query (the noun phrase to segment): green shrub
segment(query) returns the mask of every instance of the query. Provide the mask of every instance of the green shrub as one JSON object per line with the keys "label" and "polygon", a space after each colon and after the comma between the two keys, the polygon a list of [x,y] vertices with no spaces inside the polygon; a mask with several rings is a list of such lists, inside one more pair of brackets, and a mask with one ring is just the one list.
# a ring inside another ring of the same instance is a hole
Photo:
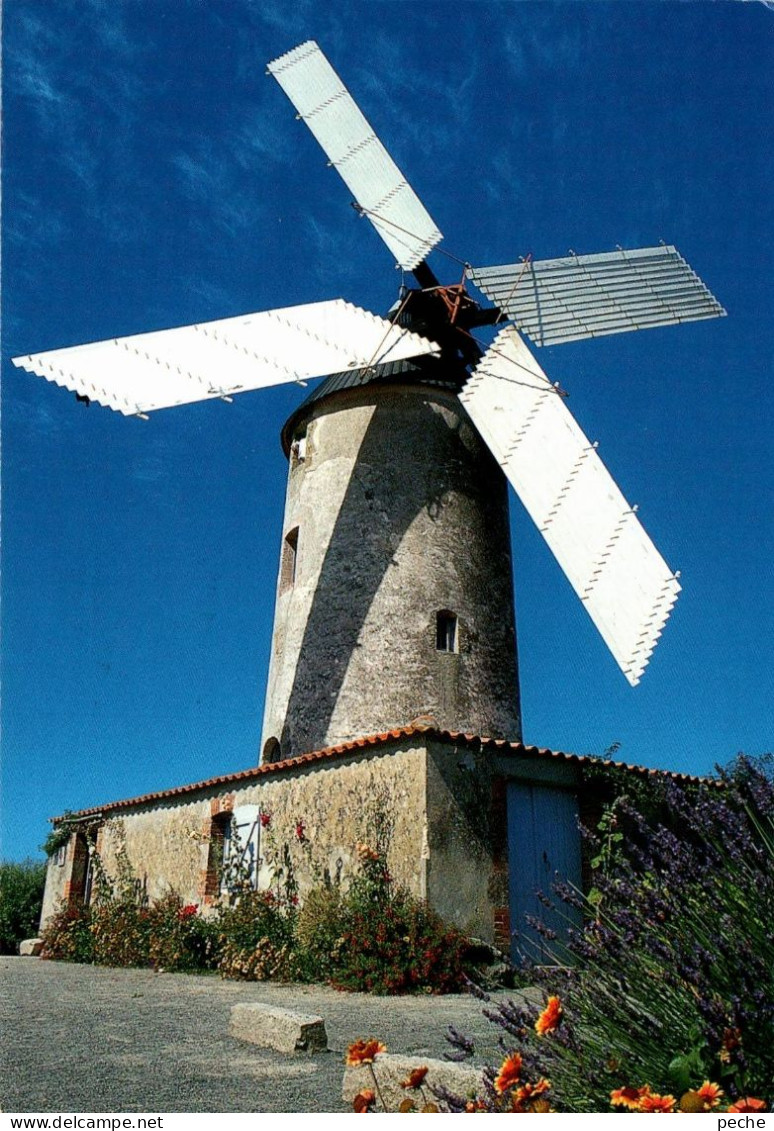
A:
{"label": "green shrub", "polygon": [[148,911],[149,959],[154,968],[182,972],[211,969],[217,965],[218,927],[216,923],[197,914],[197,904],[184,905],[179,894],[172,892],[155,902]]}
{"label": "green shrub", "polygon": [[387,869],[383,853],[359,844],[361,871],[342,900],[340,912],[340,942],[334,953],[330,982],[337,988],[384,994],[420,992],[444,993],[458,991],[464,983],[463,960],[466,941],[460,933],[446,924],[438,914],[394,883]]}
{"label": "green shrub", "polygon": [[297,946],[296,961],[297,969],[295,977],[304,981],[327,981],[333,974],[343,942],[344,927],[342,898],[340,888],[329,884],[310,890],[298,915],[296,931]]}
{"label": "green shrub", "polygon": [[42,958],[88,964],[94,962],[94,941],[91,929],[91,909],[81,904],[61,908],[50,920],[41,934],[43,942],[41,953]]}
{"label": "green shrub", "polygon": [[99,965],[124,967],[145,966],[150,965],[150,938],[151,918],[148,910],[129,900],[116,900],[108,899],[92,907],[90,928],[93,939],[93,961]]}
{"label": "green shrub", "polygon": [[5,863],[0,865],[0,954],[17,954],[19,944],[22,940],[37,935],[39,925],[45,881],[46,865],[32,860],[26,860],[20,863]]}
{"label": "green shrub", "polygon": [[414,900],[404,892],[398,892],[390,901],[374,908],[371,913],[360,909],[345,914],[345,927],[330,982],[337,988],[384,994],[397,994],[417,992],[445,993],[459,991],[464,981],[462,962],[465,941],[453,928],[449,928],[432,909]]}
{"label": "green shrub", "polygon": [[218,921],[218,942],[220,953],[218,968],[223,977],[252,980],[287,979],[293,972],[296,914],[295,909],[269,891],[255,892],[242,893],[235,905],[221,909]]}
{"label": "green shrub", "polygon": [[55,855],[60,849],[65,847],[68,843],[72,834],[73,827],[69,819],[70,815],[70,811],[66,811],[63,816],[49,832],[45,840],[40,848],[49,858]]}
{"label": "green shrub", "polygon": [[[110,966],[150,966],[175,972],[217,968],[223,977],[236,979],[326,981],[339,988],[387,994],[455,991],[462,987],[466,940],[430,909],[394,883],[386,868],[386,850],[377,834],[377,849],[358,844],[359,870],[346,892],[328,882],[310,892],[303,908],[299,910],[292,856],[287,844],[276,854],[276,889],[258,892],[245,889],[232,892],[212,917],[204,918],[172,891],[148,907],[141,904],[141,893],[125,853],[119,858],[119,877],[114,881],[105,873],[97,854],[93,853],[97,898],[91,908],[71,907],[58,912],[46,931],[45,956]],[[303,821],[296,824],[296,838],[304,844]]]}
{"label": "green shrub", "polygon": [[185,905],[178,895],[171,893],[146,909],[127,899],[104,899],[91,907],[77,904],[61,908],[50,920],[42,934],[43,941],[42,958],[121,967],[149,966],[170,971],[195,971],[215,968],[218,958],[218,928],[216,923],[198,916],[196,905]]}

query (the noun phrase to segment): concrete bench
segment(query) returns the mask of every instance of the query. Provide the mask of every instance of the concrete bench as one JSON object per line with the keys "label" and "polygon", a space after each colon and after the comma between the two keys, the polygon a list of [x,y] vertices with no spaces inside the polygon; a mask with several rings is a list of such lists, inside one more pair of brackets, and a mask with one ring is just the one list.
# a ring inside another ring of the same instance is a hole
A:
{"label": "concrete bench", "polygon": [[285,1053],[325,1051],[328,1046],[324,1021],[320,1016],[303,1014],[286,1009],[258,1003],[240,1003],[231,1007],[229,1034],[237,1039]]}

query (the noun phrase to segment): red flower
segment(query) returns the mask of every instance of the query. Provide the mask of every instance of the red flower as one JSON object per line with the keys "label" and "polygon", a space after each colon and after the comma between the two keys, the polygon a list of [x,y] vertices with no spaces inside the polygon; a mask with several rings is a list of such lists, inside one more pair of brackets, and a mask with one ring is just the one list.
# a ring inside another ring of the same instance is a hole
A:
{"label": "red flower", "polygon": [[260,818],[260,823],[262,828],[267,828],[270,826],[272,817],[271,814],[272,813],[261,811],[259,816]]}
{"label": "red flower", "polygon": [[739,1048],[742,1042],[742,1034],[740,1028],[725,1028],[723,1036],[722,1047],[719,1053],[719,1058],[722,1063],[730,1063],[731,1059],[731,1054]]}
{"label": "red flower", "polygon": [[386,1052],[386,1046],[376,1039],[364,1040],[361,1039],[353,1043],[348,1050],[345,1062],[347,1066],[357,1066],[367,1064],[372,1064],[379,1053]]}
{"label": "red flower", "polygon": [[189,904],[179,909],[177,913],[177,917],[179,921],[183,921],[197,914],[198,904]]}
{"label": "red flower", "polygon": [[517,1052],[510,1056],[504,1061],[494,1082],[495,1091],[499,1094],[503,1094],[519,1082],[522,1065],[522,1056]]}
{"label": "red flower", "polygon": [[716,1084],[706,1080],[696,1091],[696,1093],[704,1103],[706,1111],[716,1107],[724,1094],[721,1088]]}
{"label": "red flower", "polygon": [[407,1079],[401,1082],[400,1086],[405,1089],[415,1089],[420,1087],[429,1071],[428,1067],[424,1066],[413,1069],[410,1073]]}
{"label": "red flower", "polygon": [[632,1111],[638,1111],[640,1108],[640,1103],[644,1096],[649,1093],[649,1087],[639,1088],[626,1086],[619,1089],[611,1091],[610,1096],[612,1106],[624,1107]]}
{"label": "red flower", "polygon": [[727,1109],[728,1112],[748,1112],[746,1113],[765,1111],[767,1106],[765,1102],[755,1097],[746,1097],[739,1100]]}
{"label": "red flower", "polygon": [[368,1112],[370,1107],[374,1104],[376,1096],[373,1090],[369,1089],[363,1089],[354,1097],[353,1104],[354,1113],[364,1113]]}
{"label": "red flower", "polygon": [[647,1092],[642,1098],[640,1102],[639,1111],[646,1113],[671,1113],[675,1111],[676,1100],[674,1096],[670,1095],[663,1095]]}
{"label": "red flower", "polygon": [[306,839],[305,830],[305,824],[303,820],[299,819],[296,824],[295,829],[295,833],[296,837],[299,841],[303,843]]}
{"label": "red flower", "polygon": [[551,1111],[549,1103],[541,1098],[551,1087],[550,1081],[542,1077],[536,1084],[526,1083],[518,1087],[512,1098],[512,1110],[518,1113],[547,1111]]}
{"label": "red flower", "polygon": [[556,1029],[561,1021],[563,1012],[559,996],[550,996],[546,1007],[539,1016],[535,1024],[535,1029],[538,1035],[543,1035]]}

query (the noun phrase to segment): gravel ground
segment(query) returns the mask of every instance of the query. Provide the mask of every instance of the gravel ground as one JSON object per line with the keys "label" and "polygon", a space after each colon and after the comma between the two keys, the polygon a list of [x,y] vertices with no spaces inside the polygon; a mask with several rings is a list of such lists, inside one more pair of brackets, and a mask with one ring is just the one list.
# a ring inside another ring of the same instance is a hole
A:
{"label": "gravel ground", "polygon": [[[0,1019],[2,1030],[0,1105],[5,1112],[334,1112],[346,1110],[341,1101],[344,1049],[357,1038],[378,1036],[392,1052],[440,1058],[448,1047],[443,1037],[450,1023],[475,1039],[479,1063],[497,1059],[496,1030],[482,1015],[480,1002],[466,995],[391,998],[339,993],[323,986],[227,982],[215,976],[159,974],[147,970],[102,968],[3,956],[0,960]],[[331,1052],[289,1057],[239,1042],[228,1036],[230,1006],[250,1001],[279,1005],[324,1017]]]}

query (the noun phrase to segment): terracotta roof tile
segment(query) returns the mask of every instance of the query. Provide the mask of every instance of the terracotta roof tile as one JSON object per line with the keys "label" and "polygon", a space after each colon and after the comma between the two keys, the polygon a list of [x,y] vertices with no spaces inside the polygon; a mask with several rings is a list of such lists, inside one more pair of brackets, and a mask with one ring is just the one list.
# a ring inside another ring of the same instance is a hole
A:
{"label": "terracotta roof tile", "polygon": [[[444,730],[432,725],[412,724],[375,734],[361,737],[294,757],[180,786],[81,810],[66,816],[79,819],[178,797],[203,790],[209,790],[219,786],[228,786],[286,772],[297,767],[334,760],[360,750],[371,749],[390,742],[421,735],[432,740],[462,744],[501,754],[524,755],[581,765],[599,765],[628,771],[647,777],[666,777],[685,782],[701,782],[709,779],[675,772],[653,769],[587,755],[580,755],[533,746],[507,740],[484,737],[469,733]],[[63,819],[55,816],[54,822]]]}

